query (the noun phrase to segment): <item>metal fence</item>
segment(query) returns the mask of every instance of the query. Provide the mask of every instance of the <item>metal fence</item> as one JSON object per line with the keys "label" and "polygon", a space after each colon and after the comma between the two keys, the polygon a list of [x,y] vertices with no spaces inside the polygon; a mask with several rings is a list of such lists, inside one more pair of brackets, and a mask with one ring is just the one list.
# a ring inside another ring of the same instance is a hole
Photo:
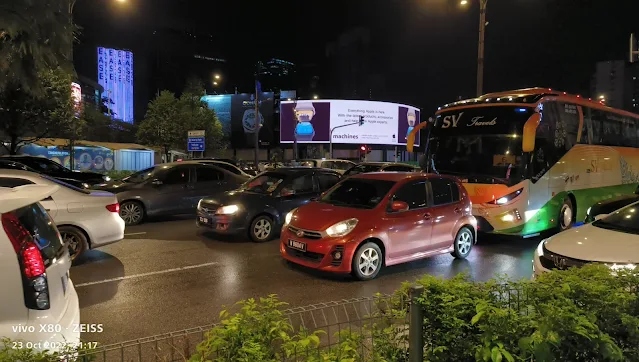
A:
{"label": "metal fence", "polygon": [[[350,299],[293,308],[284,311],[284,316],[295,332],[304,331],[310,332],[321,331],[319,347],[303,348],[281,356],[281,361],[305,361],[313,357],[318,357],[321,353],[337,349],[344,341],[343,333],[357,335],[359,339],[357,354],[364,360],[371,356],[377,347],[375,343],[378,331],[382,328],[392,327],[398,339],[408,341],[408,314],[405,306],[410,305],[401,297],[384,295],[374,297]],[[196,346],[206,338],[206,333],[220,324],[211,324],[203,326],[114,344],[101,346],[80,356],[81,361],[109,362],[113,361],[128,362],[144,362],[148,361],[165,362],[186,361],[196,353]]]}

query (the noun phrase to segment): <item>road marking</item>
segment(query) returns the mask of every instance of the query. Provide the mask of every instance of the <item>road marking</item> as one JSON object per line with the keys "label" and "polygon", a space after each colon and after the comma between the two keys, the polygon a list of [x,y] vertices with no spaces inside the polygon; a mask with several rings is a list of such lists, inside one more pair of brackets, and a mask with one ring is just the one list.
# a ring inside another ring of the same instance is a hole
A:
{"label": "road marking", "polygon": [[163,274],[180,271],[188,270],[192,269],[205,267],[215,265],[220,263],[216,262],[210,262],[208,263],[188,266],[157,271],[126,276],[108,279],[97,281],[78,284],[75,285],[76,288],[94,285],[108,283],[118,281],[156,275]]}
{"label": "road marking", "polygon": [[135,233],[125,233],[124,236],[128,236],[139,235],[147,234],[147,232],[137,232]]}

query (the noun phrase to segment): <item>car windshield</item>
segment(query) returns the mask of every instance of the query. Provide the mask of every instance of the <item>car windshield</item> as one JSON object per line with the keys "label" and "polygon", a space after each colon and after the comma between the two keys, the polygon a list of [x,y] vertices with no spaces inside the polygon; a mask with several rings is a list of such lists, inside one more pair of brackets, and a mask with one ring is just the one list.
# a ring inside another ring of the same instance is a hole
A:
{"label": "car windshield", "polygon": [[359,208],[371,209],[375,207],[383,200],[385,196],[395,184],[395,181],[354,178],[350,178],[343,181],[331,189],[323,196],[319,200],[319,202],[340,206]]}
{"label": "car windshield", "polygon": [[19,162],[28,166],[42,173],[63,172],[72,172],[71,170],[55,162],[45,158],[20,158]]}
{"label": "car windshield", "polygon": [[156,167],[152,167],[147,169],[134,173],[129,176],[122,179],[122,181],[129,183],[138,183],[143,182],[151,178]]}
{"label": "car windshield", "polygon": [[357,174],[373,172],[379,171],[381,169],[383,165],[382,165],[361,164],[351,168],[345,172],[344,177],[349,176],[357,175]]}
{"label": "car windshield", "polygon": [[276,190],[279,185],[283,182],[286,177],[286,175],[280,173],[272,172],[265,172],[249,180],[240,187],[240,190],[250,192],[264,194],[269,194]]}
{"label": "car windshield", "polygon": [[16,210],[12,211],[16,216],[20,222],[32,235],[39,249],[44,260],[48,264],[59,255],[63,248],[63,244],[59,234],[50,217],[44,209],[39,203],[35,203]]}
{"label": "car windshield", "polygon": [[45,175],[41,175],[41,177],[58,185],[72,190],[78,192],[85,194],[90,194],[90,191],[85,190],[72,185],[55,178],[49,177]]}
{"label": "car windshield", "polygon": [[619,210],[604,218],[594,222],[592,225],[600,228],[618,231],[621,232],[633,234],[639,234],[639,203],[635,203]]}

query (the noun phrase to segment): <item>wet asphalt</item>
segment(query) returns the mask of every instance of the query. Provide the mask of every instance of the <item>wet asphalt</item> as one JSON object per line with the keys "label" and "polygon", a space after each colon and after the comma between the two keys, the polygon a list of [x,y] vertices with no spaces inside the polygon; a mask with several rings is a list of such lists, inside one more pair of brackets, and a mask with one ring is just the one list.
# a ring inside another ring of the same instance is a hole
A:
{"label": "wet asphalt", "polygon": [[280,258],[278,240],[259,244],[250,242],[247,237],[239,238],[219,237],[196,228],[193,216],[160,220],[127,228],[125,239],[117,243],[90,251],[76,260],[71,270],[71,276],[79,296],[82,323],[103,325],[102,333],[83,334],[83,340],[109,344],[215,323],[221,310],[243,299],[276,294],[292,307],[345,299],[371,296],[378,292],[390,293],[406,281],[413,281],[426,273],[447,278],[463,272],[467,273],[475,280],[484,281],[496,276],[506,276],[512,279],[530,278],[532,274],[531,259],[539,238],[529,239],[504,238],[482,235],[467,260],[455,260],[447,254],[384,269],[373,281],[357,282],[346,276],[321,274],[288,264]]}

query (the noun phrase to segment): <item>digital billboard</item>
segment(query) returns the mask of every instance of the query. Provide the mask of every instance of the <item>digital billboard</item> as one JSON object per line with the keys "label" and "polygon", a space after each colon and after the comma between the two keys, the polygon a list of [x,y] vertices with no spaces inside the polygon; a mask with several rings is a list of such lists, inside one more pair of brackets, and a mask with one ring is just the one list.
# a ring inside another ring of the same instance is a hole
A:
{"label": "digital billboard", "polygon": [[76,117],[78,117],[82,109],[82,92],[81,85],[77,83],[73,82],[71,84],[71,96],[73,103],[74,108],[76,115]]}
{"label": "digital billboard", "polygon": [[[233,148],[249,148],[254,147],[256,126],[255,103],[255,94],[234,94],[232,95],[209,95],[202,97],[202,101],[206,103],[209,108],[215,110],[227,137],[229,137]],[[260,146],[268,146],[272,144],[273,140],[274,92],[262,92],[259,97],[259,119],[260,123],[259,134],[259,142]]]}
{"label": "digital billboard", "polygon": [[[330,129],[334,129],[332,143],[396,145],[406,145],[408,135],[420,121],[420,110],[415,107],[395,103],[368,101],[346,100],[301,100],[297,101],[282,101],[280,105],[280,143],[292,143],[296,140],[300,143],[329,143]],[[353,125],[337,128],[336,127],[358,122],[361,115],[365,118],[363,126]],[[419,135],[416,136],[415,145],[419,146]]]}
{"label": "digital billboard", "polygon": [[129,123],[133,123],[134,119],[133,76],[133,54],[131,51],[100,47],[97,47],[97,54],[98,82],[104,89],[104,97],[111,100],[110,105],[113,118]]}

